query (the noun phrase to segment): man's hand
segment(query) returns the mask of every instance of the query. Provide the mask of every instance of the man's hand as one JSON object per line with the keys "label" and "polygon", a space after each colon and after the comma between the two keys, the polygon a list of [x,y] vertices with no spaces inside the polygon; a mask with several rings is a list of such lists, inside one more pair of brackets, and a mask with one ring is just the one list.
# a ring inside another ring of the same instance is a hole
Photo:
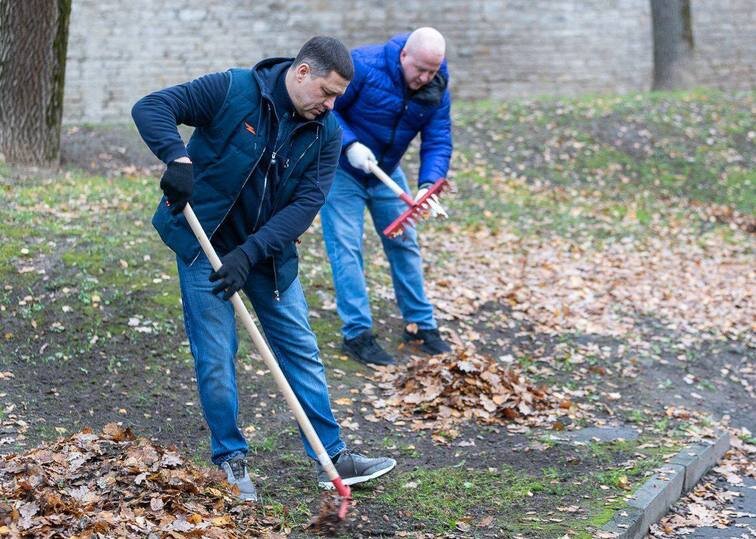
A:
{"label": "man's hand", "polygon": [[187,162],[182,160],[176,160],[168,164],[160,182],[160,186],[164,193],[172,214],[175,215],[183,211],[192,194],[193,182],[193,170],[191,162]]}
{"label": "man's hand", "polygon": [[239,290],[245,285],[251,268],[251,263],[245,252],[239,246],[221,258],[221,266],[218,270],[211,273],[209,279],[211,282],[220,281],[212,290],[213,295],[224,291],[223,299],[228,300]]}
{"label": "man's hand", "polygon": [[377,164],[377,161],[372,151],[367,147],[359,142],[355,142],[350,145],[346,151],[346,155],[351,166],[361,170],[366,173],[370,173],[370,163]]}
{"label": "man's hand", "polygon": [[[431,217],[435,218],[437,217],[448,218],[448,215],[440,203],[437,195],[433,194],[426,201],[429,207]],[[416,203],[424,195],[433,184],[428,183],[421,185],[415,197]]]}

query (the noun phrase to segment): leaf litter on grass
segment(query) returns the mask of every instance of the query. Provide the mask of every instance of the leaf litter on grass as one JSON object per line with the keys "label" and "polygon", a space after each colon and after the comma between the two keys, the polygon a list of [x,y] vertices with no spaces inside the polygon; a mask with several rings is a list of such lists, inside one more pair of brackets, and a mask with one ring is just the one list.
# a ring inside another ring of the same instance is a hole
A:
{"label": "leaf litter on grass", "polygon": [[178,539],[191,537],[213,539],[275,536],[276,520],[259,516],[254,504],[238,502],[238,488],[225,482],[225,477],[220,471],[201,469],[185,461],[174,449],[161,447],[133,434],[130,429],[112,423],[105,426],[101,435],[86,429],[72,436],[39,446],[24,453],[3,455],[0,465],[0,536],[46,538],[64,535],[77,538],[110,537],[167,537]]}
{"label": "leaf litter on grass", "polygon": [[715,236],[700,238],[694,231],[683,228],[660,228],[656,237],[640,239],[630,237],[599,247],[560,237],[519,239],[512,232],[483,229],[468,231],[452,227],[455,232],[446,237],[442,248],[427,254],[429,268],[443,268],[442,257],[454,260],[454,272],[445,271],[439,276],[431,275],[428,281],[428,295],[443,319],[462,320],[474,314],[487,302],[502,302],[511,306],[513,319],[532,321],[538,331],[555,334],[572,331],[612,336],[625,336],[637,330],[637,315],[650,314],[666,320],[669,328],[696,335],[706,332],[717,332],[733,338],[750,335],[756,328],[756,303],[753,292],[756,288],[756,273],[753,269],[753,256],[747,238],[740,244],[728,244]]}

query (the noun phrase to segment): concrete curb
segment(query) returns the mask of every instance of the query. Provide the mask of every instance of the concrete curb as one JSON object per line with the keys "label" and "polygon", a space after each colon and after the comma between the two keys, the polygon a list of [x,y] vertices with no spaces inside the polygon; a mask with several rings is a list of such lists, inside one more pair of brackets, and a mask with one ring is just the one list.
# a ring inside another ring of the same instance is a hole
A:
{"label": "concrete curb", "polygon": [[642,539],[652,524],[658,521],[678,499],[691,490],[704,474],[716,464],[730,447],[729,433],[723,432],[711,443],[697,443],[683,449],[643,484],[628,501],[628,507],[619,511],[610,522],[603,527],[602,531],[618,539]]}

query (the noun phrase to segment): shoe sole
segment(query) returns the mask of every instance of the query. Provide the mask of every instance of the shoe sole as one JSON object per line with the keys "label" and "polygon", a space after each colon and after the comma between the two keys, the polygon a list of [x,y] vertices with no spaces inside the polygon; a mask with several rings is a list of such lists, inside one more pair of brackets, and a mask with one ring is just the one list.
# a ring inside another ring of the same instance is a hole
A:
{"label": "shoe sole", "polygon": [[[342,482],[347,486],[366,482],[384,475],[392,470],[396,465],[395,461],[391,466],[380,470],[368,476],[359,476],[348,478],[342,478]],[[318,482],[319,487],[329,490],[335,489],[333,483],[329,481],[325,482]]]}

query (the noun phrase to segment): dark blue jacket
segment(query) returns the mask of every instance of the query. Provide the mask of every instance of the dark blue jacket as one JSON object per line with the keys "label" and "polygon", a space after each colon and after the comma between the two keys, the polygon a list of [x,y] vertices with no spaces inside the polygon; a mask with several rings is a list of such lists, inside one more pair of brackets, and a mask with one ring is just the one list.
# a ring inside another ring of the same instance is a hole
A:
{"label": "dark blue jacket", "polygon": [[[409,34],[402,34],[381,45],[370,45],[354,49],[352,53],[355,75],[344,95],[336,100],[334,112],[343,130],[342,145],[344,149],[356,140],[372,150],[381,168],[390,174],[395,170],[412,139],[420,132],[422,141],[420,152],[421,163],[418,184],[433,182],[447,176],[452,150],[452,143],[450,110],[451,100],[448,88],[449,76],[446,61],[442,63],[440,70],[430,83],[413,94],[409,91],[404,80],[399,57]],[[379,180],[350,166],[344,152],[338,164],[356,178],[374,183]]]}
{"label": "dark blue jacket", "polygon": [[[284,62],[291,63],[291,59],[269,59],[261,62],[252,69],[235,69],[153,93],[143,98],[134,106],[132,114],[141,134],[154,153],[166,163],[187,154],[194,164],[194,186],[190,203],[211,240],[243,191],[245,196],[255,197],[261,212],[258,227],[241,246],[253,264],[251,278],[269,277],[275,290],[284,291],[298,274],[298,262],[295,241],[310,225],[324,202],[334,174],[340,150],[341,131],[334,116],[326,112],[314,120],[301,123],[291,133],[289,156],[274,192],[261,185],[254,189],[244,189],[246,183],[258,179],[255,171],[277,122],[269,85],[269,73]],[[195,260],[201,249],[182,214],[173,217],[162,198],[153,218],[153,224],[163,240],[188,265]],[[196,128],[186,148],[181,143],[176,127],[180,122]],[[226,92],[219,91],[223,85],[219,77],[227,81]],[[169,124],[172,132],[161,133]]]}

